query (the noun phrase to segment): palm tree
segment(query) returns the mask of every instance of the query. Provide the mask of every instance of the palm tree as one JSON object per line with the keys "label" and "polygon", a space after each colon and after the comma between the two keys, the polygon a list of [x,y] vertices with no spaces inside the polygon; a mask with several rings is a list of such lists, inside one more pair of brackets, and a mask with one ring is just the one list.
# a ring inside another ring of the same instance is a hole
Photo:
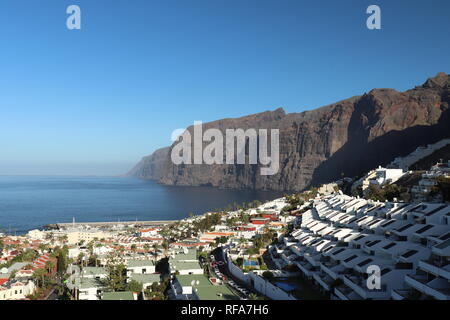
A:
{"label": "palm tree", "polygon": [[155,245],[154,243],[152,247],[153,249],[153,253],[155,257],[155,262],[157,259],[158,253],[158,249],[159,247],[157,243],[155,243]]}
{"label": "palm tree", "polygon": [[167,252],[169,248],[169,246],[170,246],[168,241],[166,240],[164,240],[162,244],[163,250],[164,248],[164,254],[166,258],[167,256]]}
{"label": "palm tree", "polygon": [[84,254],[82,251],[78,256],[78,263],[82,266],[83,266]]}
{"label": "palm tree", "polygon": [[44,285],[44,277],[46,273],[45,269],[41,268],[35,270],[32,276],[37,282],[38,284],[38,286],[43,287]]}
{"label": "palm tree", "polygon": [[45,265],[46,272],[50,274],[54,268],[55,266],[55,262],[52,260],[48,260]]}

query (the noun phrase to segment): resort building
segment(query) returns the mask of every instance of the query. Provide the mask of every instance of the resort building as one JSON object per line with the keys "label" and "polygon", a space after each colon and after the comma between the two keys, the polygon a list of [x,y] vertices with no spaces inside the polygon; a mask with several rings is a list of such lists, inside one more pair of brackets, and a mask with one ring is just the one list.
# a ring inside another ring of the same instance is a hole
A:
{"label": "resort building", "polygon": [[200,275],[177,275],[171,282],[171,298],[178,300],[238,300],[238,297],[226,286],[222,284],[213,284],[207,276],[202,274]]}
{"label": "resort building", "polygon": [[[450,234],[450,206],[442,203],[383,203],[341,195],[333,195],[311,200],[311,209],[303,213],[298,219],[297,227],[287,237],[281,237],[279,243],[268,248],[274,262],[280,269],[288,265],[296,265],[304,278],[308,279],[333,299],[353,300],[364,299],[403,299],[416,295],[418,290],[421,294],[440,299],[448,298],[450,287],[448,276],[448,250]],[[368,283],[372,270],[379,270],[379,286],[373,287]]]}

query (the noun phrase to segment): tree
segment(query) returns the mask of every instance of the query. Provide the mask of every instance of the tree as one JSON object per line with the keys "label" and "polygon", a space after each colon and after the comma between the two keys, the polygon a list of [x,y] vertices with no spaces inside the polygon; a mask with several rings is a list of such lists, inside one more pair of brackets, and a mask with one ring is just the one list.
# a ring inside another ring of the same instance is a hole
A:
{"label": "tree", "polygon": [[133,292],[142,292],[143,288],[143,284],[142,283],[135,280],[131,280],[128,284],[127,286],[127,290]]}
{"label": "tree", "polygon": [[68,250],[67,246],[65,246],[61,249],[58,249],[56,253],[57,261],[57,270],[59,274],[59,275],[63,275],[66,272],[68,264]]}
{"label": "tree", "polygon": [[169,242],[166,240],[164,240],[162,244],[163,250],[164,248],[164,253],[165,257],[167,257],[167,253],[170,246]]}
{"label": "tree", "polygon": [[441,176],[443,177],[437,177],[437,186],[443,197],[443,200],[449,202],[450,202],[450,178]]}
{"label": "tree", "polygon": [[32,276],[33,279],[35,279],[39,287],[44,287],[44,279],[46,272],[46,270],[42,268],[40,268],[35,270]]}
{"label": "tree", "polygon": [[215,241],[216,245],[220,244],[224,244],[227,243],[228,239],[227,237],[223,236],[221,237],[219,237],[215,239]]}
{"label": "tree", "polygon": [[155,261],[157,260],[158,252],[159,247],[157,243],[155,243],[154,245],[153,243],[152,249],[153,247],[153,252]]}
{"label": "tree", "polygon": [[258,296],[259,295],[257,295],[253,293],[252,292],[249,296],[249,300],[263,300],[263,298]]}
{"label": "tree", "polygon": [[83,265],[84,258],[84,254],[82,251],[78,256],[78,262],[82,267]]}
{"label": "tree", "polygon": [[108,275],[105,282],[107,287],[112,291],[123,291],[127,285],[125,283],[126,279],[126,268],[121,257],[119,253],[112,252],[108,257],[106,268],[108,272]]}
{"label": "tree", "polygon": [[269,280],[273,279],[274,275],[271,271],[264,271],[262,275],[265,279]]}
{"label": "tree", "polygon": [[53,270],[55,266],[55,262],[51,260],[48,260],[45,264],[45,268],[47,272],[48,273],[52,273],[52,269]]}
{"label": "tree", "polygon": [[98,256],[96,254],[92,254],[89,256],[88,263],[88,264],[92,266],[93,264],[96,268],[97,266]]}

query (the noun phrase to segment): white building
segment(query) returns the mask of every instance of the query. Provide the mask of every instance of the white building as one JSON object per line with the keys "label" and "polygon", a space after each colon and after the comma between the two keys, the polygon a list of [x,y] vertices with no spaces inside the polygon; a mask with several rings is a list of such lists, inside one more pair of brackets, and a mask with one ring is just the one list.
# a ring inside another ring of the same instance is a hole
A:
{"label": "white building", "polygon": [[[313,201],[312,208],[303,214],[298,225],[290,235],[282,238],[282,244],[270,246],[268,250],[275,264],[280,268],[289,265],[296,265],[304,277],[313,282],[333,299],[353,300],[364,299],[403,299],[413,294],[413,289],[438,299],[447,299],[450,290],[447,275],[449,260],[446,255],[450,244],[450,206],[442,203],[382,203],[341,195],[320,197]],[[371,289],[367,284],[370,266],[377,266],[381,274],[380,286]],[[427,261],[440,269],[432,269]]]}
{"label": "white building", "polygon": [[376,169],[371,171],[363,178],[362,183],[362,191],[366,190],[370,185],[376,185],[381,186],[385,184],[389,184],[395,182],[404,175],[403,169],[393,169],[383,168],[380,166]]}
{"label": "white building", "polygon": [[135,274],[151,274],[155,273],[155,262],[152,260],[128,260],[127,263],[127,275],[129,276],[134,273]]}
{"label": "white building", "polygon": [[0,286],[0,300],[18,300],[25,299],[29,295],[35,292],[36,287],[33,281],[29,280],[24,281],[14,280],[10,280],[1,285]]}

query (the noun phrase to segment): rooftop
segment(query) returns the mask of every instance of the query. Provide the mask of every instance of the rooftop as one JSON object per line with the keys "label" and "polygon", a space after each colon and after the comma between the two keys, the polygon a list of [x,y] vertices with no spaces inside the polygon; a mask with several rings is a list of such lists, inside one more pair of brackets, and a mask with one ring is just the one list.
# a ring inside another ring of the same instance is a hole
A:
{"label": "rooftop", "polygon": [[131,291],[127,291],[125,292],[105,292],[103,295],[103,299],[101,300],[134,300],[134,296],[132,292]]}
{"label": "rooftop", "polygon": [[127,264],[128,267],[141,267],[152,266],[154,265],[154,261],[152,260],[129,260]]}

